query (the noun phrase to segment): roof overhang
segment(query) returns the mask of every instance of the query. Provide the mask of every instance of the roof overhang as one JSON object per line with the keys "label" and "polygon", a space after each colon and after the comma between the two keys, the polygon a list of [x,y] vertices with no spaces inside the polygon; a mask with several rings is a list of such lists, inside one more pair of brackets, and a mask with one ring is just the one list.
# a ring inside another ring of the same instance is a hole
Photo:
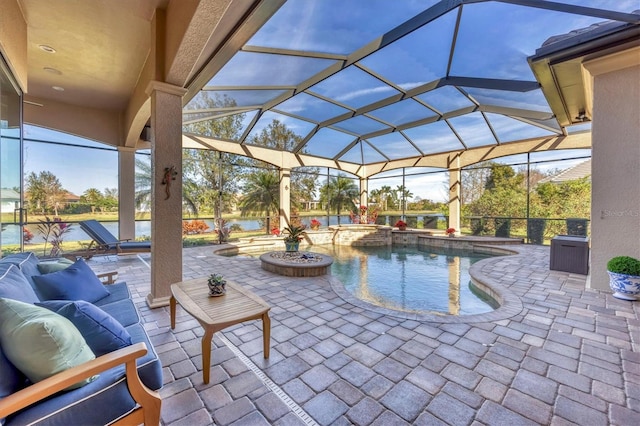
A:
{"label": "roof overhang", "polygon": [[569,34],[555,38],[536,50],[536,54],[527,59],[555,116],[562,127],[591,121],[593,109],[592,82],[591,74],[586,70],[583,64],[588,61],[601,57],[636,48],[640,45],[640,14],[635,22],[630,22],[622,25],[618,22],[611,22],[578,31],[576,35]]}

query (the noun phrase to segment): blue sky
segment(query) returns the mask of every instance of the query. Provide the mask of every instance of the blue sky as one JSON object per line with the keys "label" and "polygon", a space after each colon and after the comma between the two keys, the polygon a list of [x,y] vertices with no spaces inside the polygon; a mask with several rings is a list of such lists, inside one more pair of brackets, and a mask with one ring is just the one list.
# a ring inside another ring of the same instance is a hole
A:
{"label": "blue sky", "polygon": [[24,160],[25,176],[32,171],[38,173],[42,171],[48,171],[56,175],[65,189],[79,196],[89,188],[96,188],[103,192],[105,188],[118,188],[118,153],[114,148],[110,151],[92,149],[73,146],[53,145],[28,141],[28,139],[45,140],[52,140],[56,142],[105,148],[110,148],[106,145],[66,134],[32,126],[24,126],[25,151]]}

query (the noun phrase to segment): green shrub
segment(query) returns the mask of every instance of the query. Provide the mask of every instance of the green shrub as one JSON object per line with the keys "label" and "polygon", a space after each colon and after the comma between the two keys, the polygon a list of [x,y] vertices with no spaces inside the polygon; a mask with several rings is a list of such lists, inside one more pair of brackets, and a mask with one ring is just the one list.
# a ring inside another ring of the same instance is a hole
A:
{"label": "green shrub", "polygon": [[609,260],[607,264],[607,270],[611,272],[635,276],[640,276],[640,260],[627,256],[618,256]]}

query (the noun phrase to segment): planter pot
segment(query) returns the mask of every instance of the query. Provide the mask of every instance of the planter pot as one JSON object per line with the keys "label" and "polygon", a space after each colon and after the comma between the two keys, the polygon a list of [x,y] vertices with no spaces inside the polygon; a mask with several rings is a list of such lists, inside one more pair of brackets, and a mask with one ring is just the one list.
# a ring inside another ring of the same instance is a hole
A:
{"label": "planter pot", "polygon": [[634,276],[607,271],[610,278],[610,287],[614,293],[613,296],[622,300],[633,301],[637,300],[637,295],[640,294],[640,276]]}
{"label": "planter pot", "polygon": [[226,292],[226,281],[222,282],[214,283],[208,283],[209,291],[209,296],[214,297],[223,296]]}
{"label": "planter pot", "polygon": [[407,230],[407,226],[401,226],[397,228],[401,231],[405,231]]}
{"label": "planter pot", "polygon": [[285,251],[288,252],[297,252],[299,249],[299,242],[285,242]]}
{"label": "planter pot", "polygon": [[451,233],[447,234],[449,238],[453,238],[455,237],[455,233]]}

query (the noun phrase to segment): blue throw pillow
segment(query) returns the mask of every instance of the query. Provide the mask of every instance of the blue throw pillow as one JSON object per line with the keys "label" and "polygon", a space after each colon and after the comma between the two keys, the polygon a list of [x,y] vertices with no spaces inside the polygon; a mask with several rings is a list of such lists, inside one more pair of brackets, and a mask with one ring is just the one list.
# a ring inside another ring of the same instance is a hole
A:
{"label": "blue throw pillow", "polygon": [[15,264],[7,263],[0,263],[0,297],[12,299],[28,303],[33,303],[39,301],[39,300],[31,285],[25,276]]}
{"label": "blue throw pillow", "polygon": [[68,319],[76,326],[96,356],[100,356],[132,344],[131,337],[121,324],[110,315],[98,307],[90,303],[81,300],[75,301],[50,300],[35,304],[41,306],[59,314]]}
{"label": "blue throw pillow", "polygon": [[61,271],[33,277],[37,289],[43,300],[83,300],[93,303],[109,295],[110,293],[83,259],[80,259],[72,265]]}

